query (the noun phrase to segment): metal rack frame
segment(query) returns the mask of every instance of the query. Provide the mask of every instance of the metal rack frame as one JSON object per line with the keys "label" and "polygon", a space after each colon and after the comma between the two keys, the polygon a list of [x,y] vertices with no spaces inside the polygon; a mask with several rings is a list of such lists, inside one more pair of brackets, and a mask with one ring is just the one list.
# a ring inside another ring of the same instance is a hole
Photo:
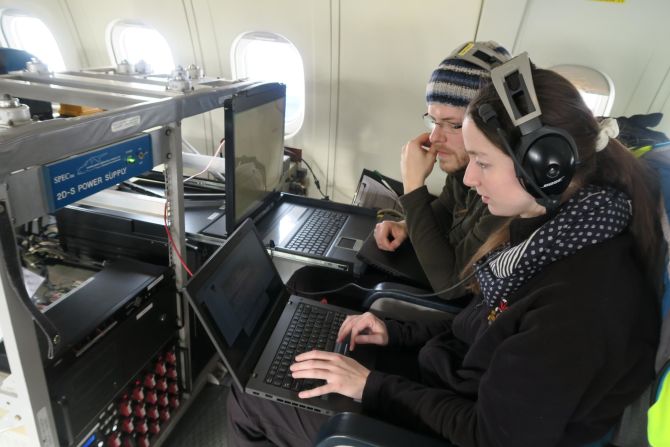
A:
{"label": "metal rack frame", "polygon": [[[190,92],[174,92],[158,88],[155,81],[131,76],[124,80],[118,75],[82,72],[41,75],[25,73],[0,76],[0,92],[31,99],[100,107],[109,110],[94,115],[32,123],[0,132],[0,215],[6,213],[12,223],[13,241],[16,245],[13,227],[49,213],[42,180],[44,166],[53,162],[92,151],[100,147],[144,133],[151,136],[154,164],[166,164],[166,196],[168,201],[170,233],[180,252],[185,253],[185,242],[181,140],[181,120],[221,107],[225,99],[242,89],[263,84],[210,80],[196,85]],[[20,279],[10,277],[9,267],[20,268],[18,256],[13,259],[0,258],[0,323],[12,373],[15,377],[23,419],[32,445],[55,447],[58,441],[45,375],[32,315],[20,300],[16,284]],[[190,349],[188,307],[180,292],[185,281],[185,273],[171,246],[169,260],[175,271],[181,348]],[[184,390],[191,390],[194,382],[187,359],[181,362]]]}

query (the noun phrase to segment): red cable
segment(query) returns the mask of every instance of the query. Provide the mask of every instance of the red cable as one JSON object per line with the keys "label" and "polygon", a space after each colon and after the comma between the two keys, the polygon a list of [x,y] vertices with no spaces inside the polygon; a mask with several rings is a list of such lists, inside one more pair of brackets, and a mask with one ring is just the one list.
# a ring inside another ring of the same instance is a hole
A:
{"label": "red cable", "polygon": [[166,199],[164,210],[164,225],[169,241],[173,248],[181,264],[187,272],[189,276],[193,276],[193,274],[188,267],[182,257],[177,246],[176,245],[172,237],[168,226],[167,219],[167,212],[168,204]]}

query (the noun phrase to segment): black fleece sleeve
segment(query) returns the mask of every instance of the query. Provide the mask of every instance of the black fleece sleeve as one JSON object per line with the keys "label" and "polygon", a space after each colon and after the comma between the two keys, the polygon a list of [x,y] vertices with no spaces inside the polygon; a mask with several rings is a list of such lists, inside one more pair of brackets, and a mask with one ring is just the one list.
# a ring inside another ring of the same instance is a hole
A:
{"label": "black fleece sleeve", "polygon": [[400,347],[418,347],[422,346],[429,340],[438,335],[451,332],[452,318],[446,318],[443,320],[438,320],[430,322],[407,322],[394,320],[390,320],[386,322],[387,331],[389,336],[389,346]]}
{"label": "black fleece sleeve", "polygon": [[[448,181],[440,197],[436,199],[428,193],[428,189],[424,186],[400,197],[401,202],[406,211],[406,220],[409,236],[421,265],[434,291],[439,291],[449,288],[460,281],[460,274],[466,263],[489,236],[492,230],[499,225],[499,218],[485,213],[457,244],[450,243],[449,234],[452,227],[456,203]],[[461,285],[455,289],[438,295],[444,299],[452,299],[460,297],[466,294],[465,286]]]}
{"label": "black fleece sleeve", "polygon": [[[401,377],[373,371],[369,376],[364,389],[362,402],[366,412],[378,415],[391,422],[415,429],[424,429],[448,439],[461,447],[490,446],[498,447],[555,445],[565,431],[566,425],[583,395],[590,386],[602,362],[613,334],[596,325],[593,313],[571,310],[559,296],[550,296],[545,302],[554,302],[528,312],[517,333],[504,340],[497,348],[489,368],[482,376],[476,400],[447,389],[426,386]],[[449,367],[440,346],[429,346],[420,351],[421,364],[431,363],[432,370]],[[557,318],[567,315],[571,318]]]}

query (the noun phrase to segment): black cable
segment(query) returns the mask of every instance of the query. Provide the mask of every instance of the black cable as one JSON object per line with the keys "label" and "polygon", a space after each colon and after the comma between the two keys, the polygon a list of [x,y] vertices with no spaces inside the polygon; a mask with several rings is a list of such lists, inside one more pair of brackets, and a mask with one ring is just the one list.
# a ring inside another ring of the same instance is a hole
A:
{"label": "black cable", "polygon": [[457,288],[474,276],[475,272],[474,271],[457,283],[449,287],[439,291],[430,293],[420,294],[412,293],[405,290],[395,289],[385,289],[381,290],[366,288],[352,282],[350,282],[342,286],[335,289],[315,292],[305,292],[294,289],[289,291],[293,294],[310,296],[327,295],[339,292],[351,287],[358,289],[365,292],[383,292],[403,294],[411,297],[422,298],[437,297],[442,294]]}
{"label": "black cable", "polygon": [[421,294],[412,293],[405,290],[395,289],[385,289],[381,290],[366,288],[352,282],[347,283],[344,285],[335,289],[315,292],[305,292],[289,288],[289,291],[293,294],[310,296],[327,295],[339,292],[351,287],[358,289],[365,292],[386,292],[395,294],[396,293],[416,298],[425,298],[436,297],[459,287],[475,275],[478,270],[491,263],[501,255],[504,251],[504,250],[474,269],[472,273],[471,273],[455,284],[449,287],[436,292]]}
{"label": "black cable", "polygon": [[323,193],[320,187],[320,183],[314,172],[308,162],[303,158],[301,160],[306,166],[312,175],[314,179],[315,187],[316,185],[317,189],[322,196],[324,200],[329,200],[329,197]]}

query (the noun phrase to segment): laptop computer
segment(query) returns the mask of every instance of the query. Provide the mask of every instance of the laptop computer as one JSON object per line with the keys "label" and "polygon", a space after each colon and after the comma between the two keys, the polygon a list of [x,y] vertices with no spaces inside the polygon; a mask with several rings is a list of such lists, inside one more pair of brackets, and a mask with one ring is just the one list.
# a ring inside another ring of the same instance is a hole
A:
{"label": "laptop computer", "polygon": [[204,235],[225,238],[248,216],[254,220],[265,244],[273,246],[282,253],[301,258],[307,263],[339,269],[359,274],[366,265],[356,258],[356,254],[376,223],[376,214],[374,210],[278,192],[281,188],[284,150],[285,85],[270,83],[252,87],[236,94],[224,101],[225,121],[225,149],[227,194],[225,216],[216,220],[202,231]]}
{"label": "laptop computer", "polygon": [[367,264],[390,275],[415,284],[422,287],[430,289],[431,285],[427,278],[414,249],[409,239],[403,243],[393,252],[386,251],[379,249],[372,233],[367,239],[363,245],[357,256]]}
{"label": "laptop computer", "polygon": [[316,382],[292,379],[288,368],[298,353],[316,349],[332,351],[352,356],[370,368],[374,360],[372,347],[361,346],[349,354],[347,343],[338,345],[335,341],[339,327],[347,314],[356,314],[350,310],[291,295],[284,285],[251,220],[246,220],[193,276],[187,284],[185,293],[232,377],[234,386],[249,394],[325,414],[332,414],[343,411],[360,411],[360,404],[349,398],[336,394],[307,399],[299,399],[298,391],[319,386]]}

